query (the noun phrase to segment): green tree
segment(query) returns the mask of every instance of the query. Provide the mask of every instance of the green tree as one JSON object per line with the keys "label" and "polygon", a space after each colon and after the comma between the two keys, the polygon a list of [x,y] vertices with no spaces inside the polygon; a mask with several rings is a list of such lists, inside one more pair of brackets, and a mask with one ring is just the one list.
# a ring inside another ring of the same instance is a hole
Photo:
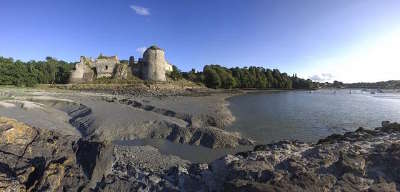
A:
{"label": "green tree", "polygon": [[207,87],[214,88],[220,88],[221,86],[221,80],[218,74],[215,70],[210,67],[208,67],[206,66],[204,70],[205,83]]}
{"label": "green tree", "polygon": [[0,57],[0,85],[31,86],[40,83],[67,83],[71,71],[73,67],[73,65],[64,61],[59,61],[50,57],[46,57],[46,61],[35,61],[23,62],[19,60],[15,61],[11,58]]}
{"label": "green tree", "polygon": [[172,79],[176,81],[177,80],[183,79],[181,78],[183,77],[181,71],[174,65],[172,66],[172,70],[173,71],[169,72],[168,76]]}
{"label": "green tree", "polygon": [[45,70],[48,81],[48,83],[53,84],[55,83],[57,71],[57,61],[51,57],[46,57],[46,59]]}

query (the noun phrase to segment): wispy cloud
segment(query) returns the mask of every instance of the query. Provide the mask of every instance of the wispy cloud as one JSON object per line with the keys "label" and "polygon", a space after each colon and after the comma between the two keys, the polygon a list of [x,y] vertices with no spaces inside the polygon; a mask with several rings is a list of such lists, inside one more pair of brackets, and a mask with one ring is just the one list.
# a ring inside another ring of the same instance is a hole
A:
{"label": "wispy cloud", "polygon": [[334,76],[330,73],[323,73],[319,75],[317,74],[310,77],[308,78],[314,81],[321,82],[328,82],[333,80]]}
{"label": "wispy cloud", "polygon": [[140,47],[135,50],[141,54],[143,54],[146,50],[148,48],[144,47]]}
{"label": "wispy cloud", "polygon": [[147,8],[135,5],[130,5],[130,8],[136,12],[136,14],[144,16],[149,16],[151,14],[149,9]]}

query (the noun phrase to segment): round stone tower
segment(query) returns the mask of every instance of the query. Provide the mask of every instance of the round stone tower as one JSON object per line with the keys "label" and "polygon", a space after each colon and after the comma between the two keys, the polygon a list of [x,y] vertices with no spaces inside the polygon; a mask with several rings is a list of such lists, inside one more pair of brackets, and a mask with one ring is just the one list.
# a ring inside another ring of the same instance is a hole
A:
{"label": "round stone tower", "polygon": [[159,81],[166,81],[166,65],[168,65],[167,60],[166,62],[164,50],[158,47],[153,45],[146,50],[143,55],[143,71],[142,69],[143,74],[142,74],[144,79],[146,80]]}

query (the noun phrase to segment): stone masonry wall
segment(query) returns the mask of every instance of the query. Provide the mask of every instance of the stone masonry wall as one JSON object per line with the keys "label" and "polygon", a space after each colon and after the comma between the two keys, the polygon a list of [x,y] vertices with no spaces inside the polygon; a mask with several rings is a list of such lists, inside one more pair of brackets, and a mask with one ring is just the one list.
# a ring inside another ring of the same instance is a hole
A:
{"label": "stone masonry wall", "polygon": [[163,50],[159,48],[154,47],[150,47],[150,48],[146,50],[143,56],[144,67],[143,68],[143,77],[145,80],[160,81],[166,81],[166,75],[165,77],[167,61],[165,59],[165,55]]}
{"label": "stone masonry wall", "polygon": [[117,57],[112,57],[110,58],[98,59],[95,61],[95,65],[97,74],[97,78],[108,77],[112,77],[114,70],[119,61]]}

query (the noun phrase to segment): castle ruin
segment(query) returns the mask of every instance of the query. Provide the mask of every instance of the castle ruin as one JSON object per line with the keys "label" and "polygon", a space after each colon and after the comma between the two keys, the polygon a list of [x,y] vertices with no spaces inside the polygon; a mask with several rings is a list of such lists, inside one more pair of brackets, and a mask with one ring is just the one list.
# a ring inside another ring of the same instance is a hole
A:
{"label": "castle ruin", "polygon": [[136,62],[133,56],[130,57],[128,63],[120,61],[117,56],[113,56],[109,57],[101,55],[97,59],[93,60],[88,57],[81,56],[80,62],[75,65],[75,69],[72,71],[70,78],[70,83],[77,83],[90,82],[98,78],[106,78],[127,79],[129,75],[134,75],[139,77],[144,80],[157,81],[166,81],[166,73],[171,72],[172,70],[172,65],[167,62],[165,58],[165,54],[164,50],[156,46],[151,46],[144,52],[143,57]]}

